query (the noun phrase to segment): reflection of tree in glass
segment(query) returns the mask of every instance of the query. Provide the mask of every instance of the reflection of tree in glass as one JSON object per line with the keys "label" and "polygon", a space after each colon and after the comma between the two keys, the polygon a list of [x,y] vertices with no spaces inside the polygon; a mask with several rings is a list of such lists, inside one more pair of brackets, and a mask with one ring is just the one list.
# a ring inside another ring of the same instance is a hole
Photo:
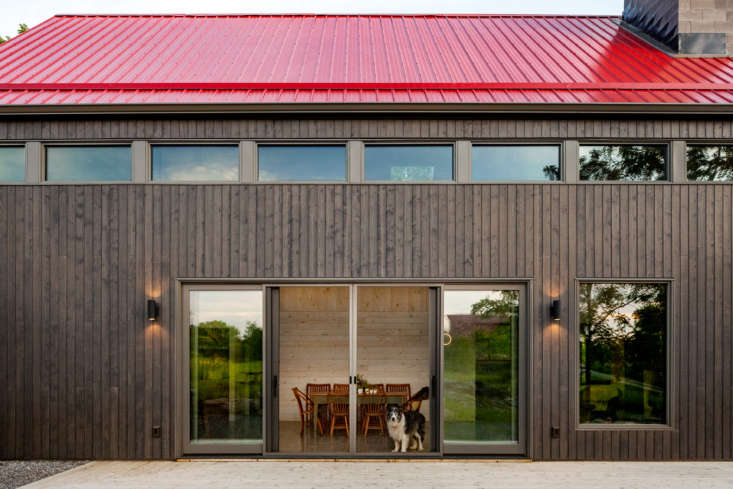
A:
{"label": "reflection of tree in glass", "polygon": [[614,396],[609,399],[604,413],[606,421],[629,421],[631,417],[636,422],[664,422],[664,388],[666,377],[665,345],[666,327],[666,286],[662,284],[581,284],[580,291],[581,375],[582,393],[581,416],[584,423],[598,417],[599,408],[597,399],[593,400],[591,386],[607,385]]}
{"label": "reflection of tree in glass", "polygon": [[606,145],[602,146],[580,146],[579,175],[581,180],[659,180],[665,178],[665,146],[639,145]]}
{"label": "reflection of tree in glass", "polygon": [[733,146],[687,146],[687,175],[689,180],[704,181],[726,181],[733,180]]}
{"label": "reflection of tree in glass", "polygon": [[514,291],[501,291],[501,296],[497,299],[486,297],[471,305],[471,313],[479,316],[485,319],[491,317],[508,317],[518,315],[518,306],[517,293]]}
{"label": "reflection of tree in glass", "polygon": [[548,180],[553,181],[560,181],[560,169],[558,165],[550,164],[543,167],[543,173]]}
{"label": "reflection of tree in glass", "polygon": [[[220,351],[227,352],[232,345],[238,354],[237,357],[243,358],[247,360],[262,360],[262,329],[257,326],[255,322],[247,322],[247,327],[243,333],[237,328],[223,321],[215,320],[200,323],[196,326],[198,334],[198,346],[200,350],[209,351]],[[228,353],[226,353],[224,358],[228,358]]]}

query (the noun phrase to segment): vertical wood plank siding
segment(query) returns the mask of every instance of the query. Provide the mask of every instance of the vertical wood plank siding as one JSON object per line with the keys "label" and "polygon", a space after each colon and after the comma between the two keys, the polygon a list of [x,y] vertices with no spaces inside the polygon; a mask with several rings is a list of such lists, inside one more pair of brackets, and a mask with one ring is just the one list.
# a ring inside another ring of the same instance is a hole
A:
{"label": "vertical wood plank siding", "polygon": [[[0,429],[0,458],[173,458],[175,370],[180,361],[174,355],[175,279],[181,277],[220,278],[441,278],[533,278],[531,321],[532,453],[538,459],[729,459],[733,457],[732,365],[733,275],[733,184],[662,184],[398,185],[80,185],[0,186]],[[671,313],[675,340],[672,353],[674,431],[575,431],[575,278],[674,278]],[[82,124],[78,121],[0,122],[0,140],[63,139],[147,138],[161,133],[170,138],[269,137],[275,134],[283,138],[415,137],[560,138],[731,138],[731,122],[669,121],[448,121],[339,120],[335,121],[156,121],[145,120]],[[160,302],[160,319],[155,326],[145,320],[145,300],[153,296]],[[556,297],[562,302],[561,322],[549,321],[549,303]],[[151,427],[161,425],[163,438],[152,438]],[[560,438],[550,438],[550,426],[560,426]]]}

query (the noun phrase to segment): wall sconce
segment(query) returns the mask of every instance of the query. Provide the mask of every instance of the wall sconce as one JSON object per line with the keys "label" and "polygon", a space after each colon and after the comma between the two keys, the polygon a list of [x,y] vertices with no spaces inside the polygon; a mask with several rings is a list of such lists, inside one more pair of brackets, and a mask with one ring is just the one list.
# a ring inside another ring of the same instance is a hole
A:
{"label": "wall sconce", "polygon": [[550,311],[550,316],[553,321],[559,321],[560,319],[560,304],[559,300],[553,300],[551,304]]}
{"label": "wall sconce", "polygon": [[158,313],[158,309],[157,304],[155,300],[149,299],[147,302],[147,319],[150,321],[154,321],[157,319]]}

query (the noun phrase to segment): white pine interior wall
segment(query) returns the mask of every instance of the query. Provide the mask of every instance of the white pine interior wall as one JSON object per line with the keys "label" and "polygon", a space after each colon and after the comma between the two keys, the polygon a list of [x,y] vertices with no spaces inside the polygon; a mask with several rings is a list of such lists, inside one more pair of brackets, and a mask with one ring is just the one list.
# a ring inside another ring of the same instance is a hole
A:
{"label": "white pine interior wall", "polygon": [[[348,383],[349,341],[349,300],[347,287],[282,287],[280,295],[280,421],[299,421],[298,410],[291,388],[298,387],[305,392],[307,383]],[[358,329],[357,348],[358,373],[370,383],[410,383],[413,394],[429,384],[428,303],[428,287],[359,287],[357,325]],[[421,412],[429,419],[428,403],[423,403]]]}

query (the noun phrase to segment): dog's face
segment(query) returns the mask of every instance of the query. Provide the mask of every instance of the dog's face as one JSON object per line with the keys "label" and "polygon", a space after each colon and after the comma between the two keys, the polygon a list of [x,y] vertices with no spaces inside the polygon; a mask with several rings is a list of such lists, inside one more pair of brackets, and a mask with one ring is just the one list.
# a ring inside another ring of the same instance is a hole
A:
{"label": "dog's face", "polygon": [[388,422],[395,423],[399,423],[401,420],[403,415],[403,411],[398,404],[388,404],[386,408],[386,418]]}

